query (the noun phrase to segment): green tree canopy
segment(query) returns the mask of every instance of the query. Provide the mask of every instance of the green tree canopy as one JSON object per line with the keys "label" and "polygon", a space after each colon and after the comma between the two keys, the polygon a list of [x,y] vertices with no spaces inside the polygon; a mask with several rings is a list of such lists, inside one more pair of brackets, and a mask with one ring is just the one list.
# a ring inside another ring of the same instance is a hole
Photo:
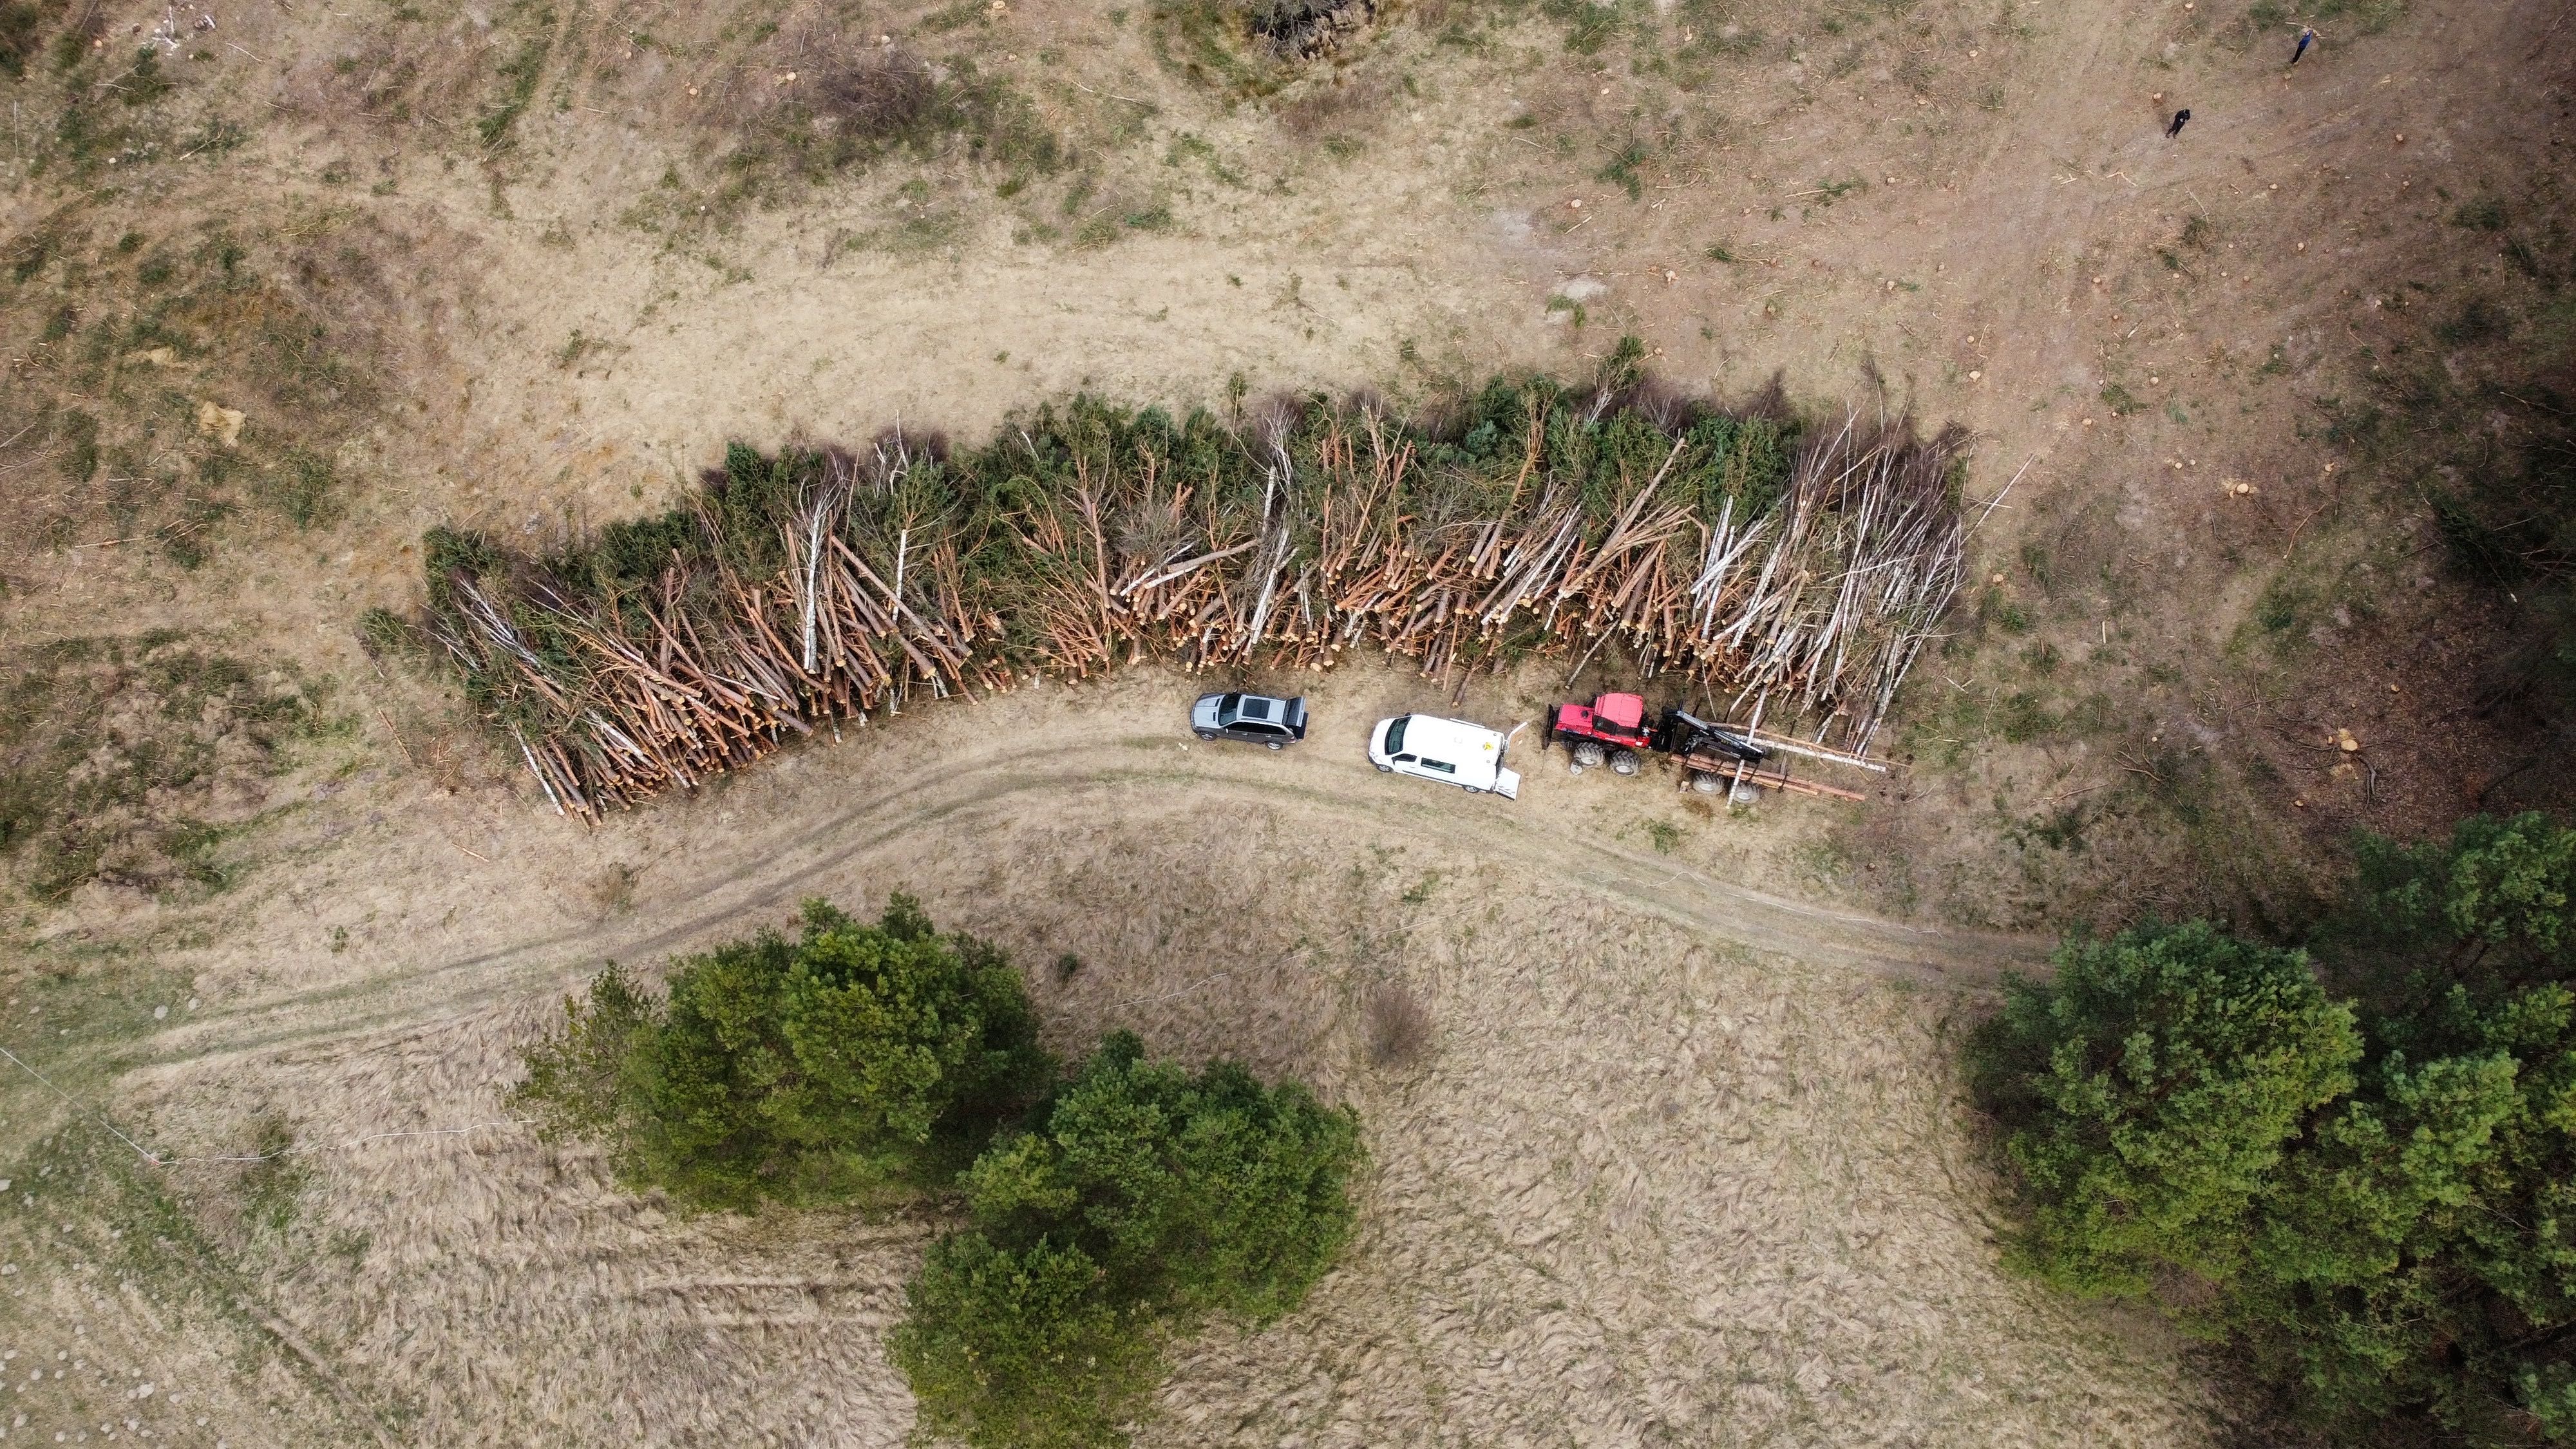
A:
{"label": "green tree canopy", "polygon": [[564,1024],[528,1052],[529,1076],[518,1095],[558,1129],[611,1139],[630,1178],[701,1206],[744,1207],[763,1198],[817,1201],[906,1180],[962,1160],[1002,1117],[1042,1088],[1047,1069],[1023,985],[1002,953],[971,937],[938,934],[911,899],[897,894],[877,923],[862,923],[822,901],[807,902],[797,940],[770,931],[676,963],[665,999],[652,998],[614,967],[595,980],[587,1000],[567,999]]}
{"label": "green tree canopy", "polygon": [[2516,1403],[2547,1427],[2552,1400],[2566,1401],[2570,1356],[2562,1337],[2576,1328],[2576,1069],[2576,995],[2548,983],[2482,1007],[2471,990],[2457,986],[2430,1019],[2407,1023],[2415,1051],[2389,1049],[2266,1197],[2249,1272],[2231,1315],[2271,1369],[2333,1417],[2358,1423],[2418,1411],[2480,1443],[2528,1440]]}
{"label": "green tree canopy", "polygon": [[976,1444],[1028,1449],[1070,1449],[1114,1441],[1159,1374],[1159,1334],[1148,1304],[1115,1305],[1102,1290],[1103,1271],[1087,1254],[1042,1236],[1017,1250],[998,1246],[977,1231],[940,1239],[907,1292],[908,1319],[895,1331],[891,1352],[913,1388],[925,1425]]}
{"label": "green tree canopy", "polygon": [[893,1345],[930,1422],[979,1446],[1095,1442],[1138,1409],[1156,1374],[1155,1340],[1209,1311],[1260,1323],[1294,1307],[1346,1243],[1353,1215],[1346,1182],[1363,1155],[1354,1114],[1323,1107],[1298,1083],[1266,1087],[1237,1065],[1219,1062],[1196,1074],[1147,1058],[1134,1035],[1111,1035],[1037,1116],[1033,1130],[992,1146],[964,1177],[974,1230],[936,1249],[910,1291],[911,1315]]}
{"label": "green tree canopy", "polygon": [[2566,914],[2576,871],[2576,833],[2540,815],[2464,822],[2447,842],[2411,847],[2365,840],[2355,893],[2322,939],[2368,1005],[2361,1014],[2327,1001],[2300,954],[2233,940],[2206,926],[2155,928],[2062,949],[2054,983],[2011,983],[2002,1013],[1979,1030],[1971,1055],[1979,1093],[2000,1115],[2032,1212],[2014,1252],[2024,1266],[2077,1291],[2145,1296],[2167,1270],[2192,1271],[2217,1289],[2215,1306],[2191,1310],[2199,1326],[2231,1333],[2320,1420],[2363,1437],[2403,1425],[2413,1437],[2474,1446],[2576,1441],[2576,995],[2563,980],[2576,929]]}
{"label": "green tree canopy", "polygon": [[2367,834],[2358,841],[2359,876],[2350,903],[2328,930],[2327,940],[2362,961],[2394,963],[2401,973],[2434,973],[2426,1005],[2456,980],[2481,979],[2509,986],[2562,977],[2576,959],[2576,830],[2534,811],[2507,819],[2479,816],[2460,821],[2449,841],[2409,846]]}
{"label": "green tree canopy", "polygon": [[1979,1031],[1974,1059],[1980,1088],[2011,1128],[2006,1148],[2031,1194],[2032,1218],[2016,1249],[2020,1261],[2062,1287],[2091,1294],[2142,1295],[2159,1272],[2177,1268],[2223,1283],[2241,1266],[2250,1207],[2309,1113],[2348,1089],[2361,1046],[2350,1008],[2328,1001],[2302,953],[2248,944],[2196,923],[2134,930],[2107,941],[2071,941],[2059,950],[2054,982],[2009,981],[2003,1011]]}

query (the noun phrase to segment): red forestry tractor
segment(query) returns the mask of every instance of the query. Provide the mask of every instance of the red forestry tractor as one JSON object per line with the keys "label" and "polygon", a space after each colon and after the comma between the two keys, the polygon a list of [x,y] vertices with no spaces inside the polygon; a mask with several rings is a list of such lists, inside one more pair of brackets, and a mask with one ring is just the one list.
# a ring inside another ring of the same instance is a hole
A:
{"label": "red forestry tractor", "polygon": [[1564,702],[1551,711],[1546,744],[1566,743],[1572,756],[1571,774],[1606,762],[1619,775],[1637,774],[1645,750],[1672,756],[1681,769],[1682,788],[1708,793],[1723,790],[1748,801],[1758,789],[1857,802],[1867,798],[1859,792],[1791,775],[1785,755],[1793,755],[1885,774],[1890,764],[1885,760],[1763,730],[1757,726],[1717,723],[1671,708],[1650,725],[1641,695],[1607,692],[1586,705]]}
{"label": "red forestry tractor", "polygon": [[1641,765],[1641,751],[1653,748],[1653,738],[1645,718],[1645,702],[1641,695],[1624,693],[1602,693],[1589,706],[1567,702],[1554,707],[1545,744],[1566,743],[1573,759],[1569,770],[1575,774],[1606,762],[1617,775],[1636,775]]}

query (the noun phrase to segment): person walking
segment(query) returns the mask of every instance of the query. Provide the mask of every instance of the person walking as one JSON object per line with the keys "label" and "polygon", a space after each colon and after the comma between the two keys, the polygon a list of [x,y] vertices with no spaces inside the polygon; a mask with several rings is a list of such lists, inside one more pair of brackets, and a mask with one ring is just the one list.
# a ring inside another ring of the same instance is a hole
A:
{"label": "person walking", "polygon": [[2177,137],[2187,122],[2191,119],[2192,113],[2187,107],[2176,111],[2164,135],[2169,139]]}
{"label": "person walking", "polygon": [[2295,66],[2316,38],[2316,33],[2312,27],[2303,26],[2297,38],[2290,65]]}

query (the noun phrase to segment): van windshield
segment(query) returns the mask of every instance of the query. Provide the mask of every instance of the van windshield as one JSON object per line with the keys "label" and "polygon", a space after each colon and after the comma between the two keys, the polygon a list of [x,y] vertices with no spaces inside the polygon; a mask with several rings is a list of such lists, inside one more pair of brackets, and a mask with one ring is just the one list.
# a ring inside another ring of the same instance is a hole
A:
{"label": "van windshield", "polygon": [[1383,747],[1385,754],[1392,756],[1402,751],[1406,727],[1410,717],[1399,717],[1390,723],[1387,730]]}

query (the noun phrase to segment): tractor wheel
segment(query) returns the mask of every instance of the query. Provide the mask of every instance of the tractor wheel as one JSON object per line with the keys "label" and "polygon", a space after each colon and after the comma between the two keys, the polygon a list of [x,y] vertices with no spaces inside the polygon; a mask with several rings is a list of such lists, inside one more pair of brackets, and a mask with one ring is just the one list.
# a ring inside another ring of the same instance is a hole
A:
{"label": "tractor wheel", "polygon": [[1584,772],[1585,766],[1578,760],[1569,764],[1569,776],[1579,776]]}
{"label": "tractor wheel", "polygon": [[1609,758],[1609,763],[1614,773],[1623,776],[1633,776],[1638,772],[1641,762],[1636,752],[1628,749],[1621,749],[1612,753]]}
{"label": "tractor wheel", "polygon": [[1206,731],[1198,731],[1196,737],[1202,741],[1213,741],[1218,737],[1215,733]]}
{"label": "tractor wheel", "polygon": [[1268,750],[1275,751],[1279,751],[1284,749],[1284,742],[1274,740],[1266,742]]}
{"label": "tractor wheel", "polygon": [[1585,740],[1576,742],[1572,751],[1574,763],[1579,767],[1588,768],[1603,764],[1605,757],[1605,753],[1601,745],[1594,741]]}
{"label": "tractor wheel", "polygon": [[1694,771],[1690,780],[1691,787],[1696,793],[1707,794],[1718,793],[1723,783],[1720,777],[1714,773]]}

